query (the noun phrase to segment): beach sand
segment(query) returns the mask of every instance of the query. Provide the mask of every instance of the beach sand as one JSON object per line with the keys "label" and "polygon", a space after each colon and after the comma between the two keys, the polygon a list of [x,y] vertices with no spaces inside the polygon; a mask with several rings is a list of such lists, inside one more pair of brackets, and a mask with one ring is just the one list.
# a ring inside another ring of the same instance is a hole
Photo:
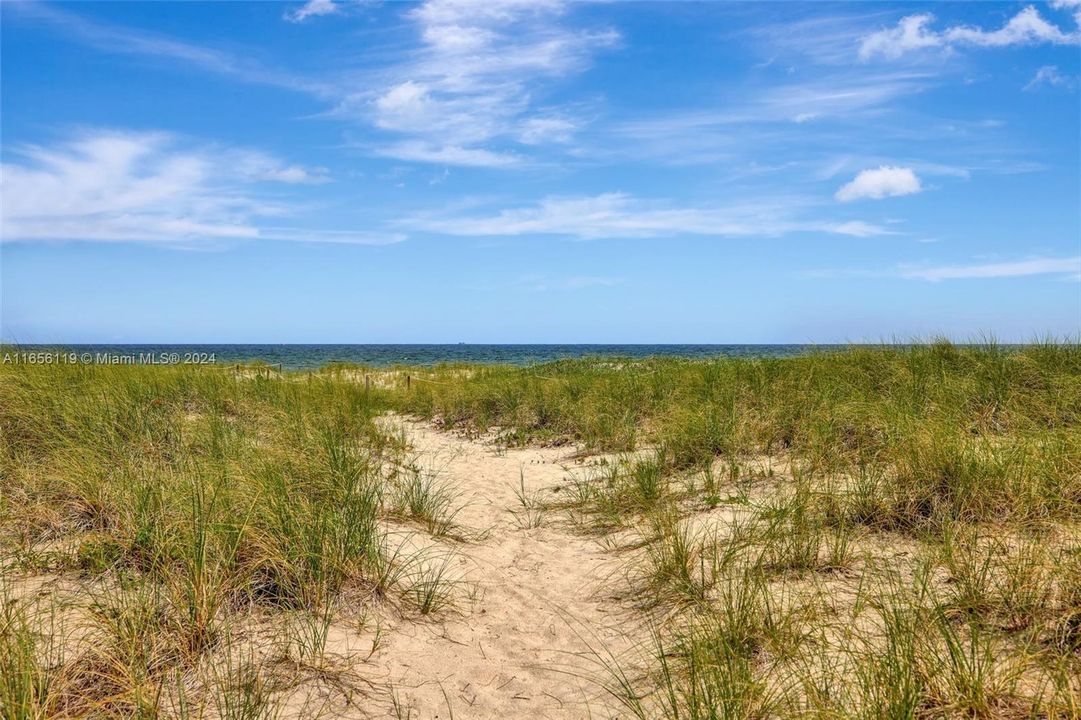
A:
{"label": "beach sand", "polygon": [[392,417],[388,422],[403,428],[416,453],[416,461],[459,493],[464,506],[455,519],[466,541],[432,539],[433,549],[452,554],[451,564],[459,581],[454,608],[436,618],[410,619],[388,614],[379,648],[366,663],[365,675],[393,687],[404,712],[421,719],[455,717],[488,718],[576,718],[613,716],[614,702],[595,681],[602,671],[594,651],[622,653],[635,635],[634,624],[640,621],[612,595],[612,578],[620,563],[593,538],[580,534],[560,515],[550,512],[539,527],[529,528],[514,514],[523,510],[515,491],[523,480],[528,492],[549,490],[562,484],[576,465],[572,448],[498,449],[490,444],[438,431],[422,423]]}

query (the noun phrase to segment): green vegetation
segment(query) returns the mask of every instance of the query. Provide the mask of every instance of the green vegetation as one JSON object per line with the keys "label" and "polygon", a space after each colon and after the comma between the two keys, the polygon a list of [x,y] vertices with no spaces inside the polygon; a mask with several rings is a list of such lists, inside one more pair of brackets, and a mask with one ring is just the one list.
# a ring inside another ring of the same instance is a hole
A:
{"label": "green vegetation", "polygon": [[[407,612],[433,613],[448,599],[447,573],[428,569],[423,557],[389,536],[385,520],[397,514],[394,478],[408,474],[400,439],[381,432],[372,418],[381,411],[357,385],[318,378],[298,383],[201,368],[25,366],[0,371],[0,422],[5,591],[0,599],[0,656],[5,664],[0,717],[203,715],[265,717],[272,690],[280,695],[306,678],[305,668],[322,664],[330,620],[338,612],[361,616],[376,599],[388,598]],[[30,605],[31,589],[16,578],[49,573],[62,581],[50,584],[51,609]],[[451,498],[444,492],[434,504],[427,485],[410,510],[441,529],[449,522],[436,514]],[[268,621],[273,632],[254,650],[245,646]],[[72,639],[65,647],[51,647],[59,636]]]}
{"label": "green vegetation", "polygon": [[455,603],[450,555],[420,551],[397,531],[403,528],[465,543],[456,492],[411,456],[405,439],[383,429],[378,417],[392,410],[476,434],[494,430],[504,444],[566,444],[599,456],[555,493],[534,491],[518,476],[514,521],[523,531],[573,518],[576,526],[627,550],[626,594],[654,630],[638,652],[617,658],[598,647],[601,682],[628,715],[645,718],[859,717],[1081,717],[1081,346],[1047,341],[1018,348],[935,344],[857,349],[784,359],[564,361],[528,368],[455,366],[274,374],[233,368],[0,366],[0,537],[4,579],[0,600],[0,717],[276,717],[280,700],[316,677],[323,697],[364,691],[364,684],[327,654],[329,627],[339,617],[358,623],[380,603],[422,621]]}
{"label": "green vegetation", "polygon": [[396,401],[406,411],[479,433],[496,427],[507,443],[576,443],[593,452],[615,453],[592,471],[571,481],[560,503],[590,532],[613,533],[633,554],[629,592],[657,623],[653,637],[632,660],[598,652],[609,692],[636,718],[721,718],[814,715],[829,717],[1079,717],[1081,665],[1081,346],[1047,341],[1018,348],[937,342],[907,347],[856,348],[786,359],[567,361],[531,368],[437,368]]}

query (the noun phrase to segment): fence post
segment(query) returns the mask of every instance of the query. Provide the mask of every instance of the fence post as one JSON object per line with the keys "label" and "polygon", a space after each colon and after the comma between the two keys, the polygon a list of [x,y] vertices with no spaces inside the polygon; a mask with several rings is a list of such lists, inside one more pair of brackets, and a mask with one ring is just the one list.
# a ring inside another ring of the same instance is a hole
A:
{"label": "fence post", "polygon": [[407,391],[410,390],[411,386],[411,377],[407,373],[406,377],[406,381]]}
{"label": "fence post", "polygon": [[366,399],[370,394],[370,377],[366,373],[364,383],[365,381],[365,393]]}

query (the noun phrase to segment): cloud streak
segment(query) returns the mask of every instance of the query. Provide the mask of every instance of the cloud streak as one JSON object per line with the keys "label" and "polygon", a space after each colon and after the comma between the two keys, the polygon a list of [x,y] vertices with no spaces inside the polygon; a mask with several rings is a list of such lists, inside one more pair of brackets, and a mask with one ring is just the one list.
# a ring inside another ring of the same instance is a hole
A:
{"label": "cloud streak", "polygon": [[622,193],[605,193],[593,196],[545,198],[535,205],[505,209],[486,215],[418,216],[401,221],[404,226],[417,230],[457,236],[497,236],[558,235],[587,240],[603,238],[648,238],[693,235],[725,237],[777,236],[797,232],[819,232],[860,237],[890,234],[886,229],[861,221],[838,222],[801,219],[793,215],[793,208],[798,202],[756,202],[718,207],[675,207],[668,203],[641,199]]}
{"label": "cloud streak", "polygon": [[900,272],[900,276],[907,279],[915,279],[936,282],[945,280],[1023,277],[1038,275],[1055,275],[1074,276],[1081,275],[1081,256],[1057,258],[1037,258],[1015,261],[966,265],[956,265],[920,268],[903,268]]}
{"label": "cloud streak", "polygon": [[89,46],[106,53],[136,55],[179,61],[181,67],[194,67],[254,84],[267,85],[327,98],[337,96],[336,83],[311,78],[266,66],[258,62],[213,48],[181,41],[163,35],[92,20],[41,2],[19,2],[5,5],[5,12],[12,12],[18,17],[51,24],[69,36]]}

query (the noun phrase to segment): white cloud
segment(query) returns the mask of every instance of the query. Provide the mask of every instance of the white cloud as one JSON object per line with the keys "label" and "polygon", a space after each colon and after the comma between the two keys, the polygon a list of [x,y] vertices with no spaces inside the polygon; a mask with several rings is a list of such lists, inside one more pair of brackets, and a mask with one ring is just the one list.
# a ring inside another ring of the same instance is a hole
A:
{"label": "white cloud", "polygon": [[861,199],[881,199],[886,197],[907,195],[917,193],[922,190],[919,178],[911,168],[888,166],[880,166],[879,168],[861,171],[853,180],[843,186],[836,192],[835,197],[838,201],[845,202]]}
{"label": "white cloud", "polygon": [[537,117],[527,119],[521,122],[518,137],[519,142],[528,145],[536,145],[548,142],[562,143],[569,142],[578,126],[574,121],[561,117]]}
{"label": "white cloud", "polygon": [[212,169],[210,158],[195,153],[167,152],[169,137],[158,133],[100,133],[83,137],[58,148],[26,147],[19,152],[28,163],[5,163],[0,181],[4,201],[0,229],[3,240],[79,239],[115,241],[255,237],[258,231],[247,221],[255,208],[249,198],[216,191],[211,184]]}
{"label": "white cloud", "polygon": [[518,156],[507,153],[500,153],[480,148],[464,147],[454,145],[434,144],[419,140],[409,140],[379,147],[375,150],[375,154],[401,160],[468,167],[485,167],[494,168],[505,167],[517,164],[521,160]]}
{"label": "white cloud", "polygon": [[296,184],[322,184],[330,181],[325,169],[309,170],[297,165],[270,169],[259,178],[264,180]]}
{"label": "white cloud", "polygon": [[1040,275],[1065,275],[1070,276],[1081,274],[1081,256],[1060,258],[1036,258],[1017,261],[969,265],[961,265],[919,268],[903,268],[900,273],[903,278],[936,281],[954,279],[967,279],[1017,277]]}
{"label": "white cloud", "polygon": [[312,242],[338,244],[384,245],[401,242],[407,239],[407,235],[398,232],[320,230],[316,229],[271,227],[265,227],[259,229],[259,237],[263,239],[296,242]]}
{"label": "white cloud", "polygon": [[1032,79],[1024,86],[1024,90],[1028,91],[1033,90],[1042,85],[1046,85],[1070,88],[1074,87],[1077,82],[1073,79],[1065,76],[1061,74],[1057,66],[1053,65],[1047,65],[1039,68]]}
{"label": "white cloud", "polygon": [[561,20],[568,6],[561,0],[530,2],[523,0],[429,0],[405,14],[417,27],[421,44],[408,58],[389,68],[374,93],[366,89],[349,95],[337,107],[340,114],[358,115],[400,139],[378,149],[377,154],[419,162],[454,163],[454,158],[465,158],[465,165],[510,166],[508,144],[532,145],[567,142],[579,124],[556,109],[536,110],[533,99],[545,84],[584,70],[596,50],[613,45],[619,36],[611,30],[587,31],[567,27]]}
{"label": "white cloud", "polygon": [[939,31],[930,28],[935,18],[931,13],[920,13],[902,18],[895,27],[878,31],[864,37],[859,47],[859,57],[866,61],[878,56],[888,59],[896,59],[911,52],[931,48],[949,49],[955,46],[1002,47],[1017,45],[1050,44],[1078,44],[1081,40],[1081,32],[1068,33],[1046,20],[1033,5],[1021,10],[999,29],[991,31],[969,26],[955,26]]}
{"label": "white cloud", "polygon": [[333,0],[307,0],[307,2],[302,6],[286,13],[283,18],[291,22],[298,23],[303,22],[309,18],[334,14],[340,12],[340,6]]}
{"label": "white cloud", "polygon": [[492,31],[482,27],[474,27],[464,26],[456,24],[435,24],[426,26],[422,32],[423,39],[435,50],[449,54],[481,51],[489,44],[497,40],[497,35]]}
{"label": "white cloud", "polygon": [[830,230],[835,233],[857,237],[867,237],[896,234],[895,232],[886,229],[863,221],[849,221],[831,226]]}
{"label": "white cloud", "polygon": [[412,12],[416,18],[430,26],[461,26],[462,24],[492,22],[505,24],[514,21],[524,14],[543,14],[563,12],[565,3],[561,0],[429,0]]}
{"label": "white cloud", "polygon": [[385,123],[387,127],[394,127],[399,118],[411,119],[415,120],[419,115],[422,119],[427,113],[426,109],[430,102],[428,96],[428,88],[424,85],[409,80],[392,87],[376,100],[376,106],[380,113],[380,120]]}
{"label": "white cloud", "polygon": [[925,28],[935,19],[931,13],[922,13],[902,18],[895,28],[876,32],[863,39],[859,51],[860,58],[866,60],[880,54],[889,59],[895,59],[910,51],[933,47],[940,47],[943,43],[943,38],[938,34]]}
{"label": "white cloud", "polygon": [[[315,76],[283,71],[254,60],[251,56],[175,40],[167,36],[91,20],[45,3],[20,3],[10,12],[55,26],[70,36],[100,51],[173,61],[182,67],[194,67],[246,82],[276,86],[302,92],[332,103],[329,113],[369,124],[389,135],[382,143],[367,142],[362,146],[372,154],[415,162],[504,168],[521,162],[521,153],[542,144],[567,144],[584,123],[557,106],[534,107],[535,98],[542,95],[546,85],[585,69],[598,49],[614,46],[620,36],[610,29],[584,30],[565,24],[566,0],[519,1],[515,0],[431,0],[404,11],[404,18],[417,26],[418,46],[393,55],[391,64],[383,68],[333,68]],[[300,20],[353,7],[350,1],[313,0],[286,14],[288,19]]]}
{"label": "white cloud", "polygon": [[796,201],[757,202],[709,207],[675,207],[668,203],[635,198],[623,193],[605,193],[596,196],[574,197],[549,197],[532,206],[505,209],[486,215],[415,216],[401,221],[407,227],[449,235],[474,236],[561,235],[584,239],[668,237],[678,235],[729,236],[778,236],[794,232],[821,232],[859,236],[886,234],[887,230],[859,221],[841,223],[801,219],[794,216],[792,209],[800,204]]}
{"label": "white cloud", "polygon": [[[8,149],[17,160],[0,164],[0,237],[4,242],[62,240],[157,243],[179,245],[200,241],[256,238],[339,241],[347,235],[297,229],[291,239],[284,233],[263,232],[258,219],[288,215],[289,207],[260,198],[258,186],[267,182],[295,184],[328,181],[325,171],[284,164],[258,151],[215,146],[194,146],[164,132],[88,131],[53,147],[29,146]],[[351,241],[357,242],[360,235],[353,233]]]}
{"label": "white cloud", "polygon": [[226,149],[217,149],[217,165],[248,180],[266,182],[278,182],[288,184],[306,184],[313,185],[324,184],[332,181],[327,169],[320,167],[308,168],[298,165],[286,165],[276,158],[261,152],[250,150]]}
{"label": "white cloud", "polygon": [[1073,10],[1075,21],[1080,28],[1081,26],[1081,0],[1051,0],[1050,5],[1053,9],[1060,10]]}

